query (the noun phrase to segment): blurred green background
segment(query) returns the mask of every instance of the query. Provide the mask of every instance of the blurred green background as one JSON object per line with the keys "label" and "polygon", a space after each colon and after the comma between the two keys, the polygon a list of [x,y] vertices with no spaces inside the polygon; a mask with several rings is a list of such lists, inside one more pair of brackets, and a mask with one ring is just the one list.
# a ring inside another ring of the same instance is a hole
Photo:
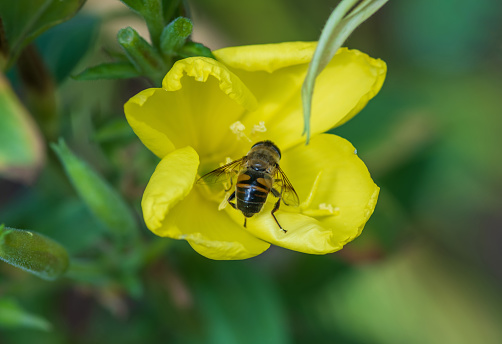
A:
{"label": "blurred green background", "polygon": [[[142,223],[139,202],[144,187],[156,164],[155,158],[147,151],[125,123],[122,107],[127,99],[149,85],[139,78],[122,81],[76,81],[68,77],[88,67],[110,59],[110,51],[119,50],[115,35],[120,28],[131,25],[143,34],[146,30],[143,21],[117,0],[88,1],[75,17],[46,31],[35,41],[52,81],[54,98],[41,103],[19,81],[22,77],[13,69],[6,75],[30,112],[40,114],[36,119],[46,138],[56,131],[62,134],[73,151],[117,189],[134,210],[134,215],[151,256],[136,269],[125,272],[116,267],[133,263],[118,255],[105,265],[79,265],[79,261],[91,260],[110,251],[110,242],[103,237],[104,225],[96,220],[69,183],[51,150],[45,146],[45,162],[37,160],[37,174],[0,180],[0,224],[40,232],[62,244],[77,262],[66,277],[49,283],[0,261],[0,343],[343,343],[354,344],[449,343],[502,343],[502,230],[502,163],[499,152],[502,146],[502,2],[495,0],[422,0],[390,1],[351,36],[345,45],[386,61],[389,72],[381,92],[350,122],[331,131],[351,141],[382,191],[376,209],[361,236],[338,253],[324,256],[312,256],[273,247],[259,257],[244,261],[220,262],[199,257],[185,242],[155,239]],[[194,39],[213,49],[234,45],[317,39],[336,1],[264,0],[243,1],[221,0],[196,0],[189,2],[194,28]],[[59,130],[53,129],[54,120],[43,116],[46,108],[57,108]]]}

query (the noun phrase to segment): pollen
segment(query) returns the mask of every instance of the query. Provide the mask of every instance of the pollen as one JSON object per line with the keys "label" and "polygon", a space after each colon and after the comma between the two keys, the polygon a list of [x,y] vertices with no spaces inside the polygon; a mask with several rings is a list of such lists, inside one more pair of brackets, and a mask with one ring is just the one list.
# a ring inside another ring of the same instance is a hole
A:
{"label": "pollen", "polygon": [[238,140],[245,139],[249,141],[250,142],[252,142],[249,138],[244,132],[246,128],[240,121],[237,121],[230,125],[230,130],[236,135]]}
{"label": "pollen", "polygon": [[326,203],[320,203],[318,207],[319,207],[320,210],[326,210],[331,214],[339,214],[340,210],[340,208],[338,207],[333,207],[333,205]]}
{"label": "pollen", "polygon": [[254,125],[252,131],[251,129],[251,134],[262,133],[267,131],[267,129],[264,121],[260,121],[259,123]]}

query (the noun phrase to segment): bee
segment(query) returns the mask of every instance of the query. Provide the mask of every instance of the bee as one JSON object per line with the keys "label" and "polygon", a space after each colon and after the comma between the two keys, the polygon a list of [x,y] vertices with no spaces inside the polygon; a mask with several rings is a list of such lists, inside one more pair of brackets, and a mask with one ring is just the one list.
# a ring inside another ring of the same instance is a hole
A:
{"label": "bee", "polygon": [[279,223],[274,213],[279,209],[281,200],[285,205],[292,206],[299,206],[299,199],[297,194],[287,177],[280,167],[279,162],[281,158],[281,150],[272,142],[268,140],[258,142],[252,146],[246,156],[222,166],[204,175],[198,179],[197,183],[205,183],[210,184],[230,180],[230,188],[225,191],[230,191],[233,186],[233,179],[237,173],[235,189],[226,201],[235,209],[241,211],[244,216],[244,227],[246,227],[247,219],[260,212],[264,205],[270,192],[277,198],[271,214],[280,229],[287,232]]}

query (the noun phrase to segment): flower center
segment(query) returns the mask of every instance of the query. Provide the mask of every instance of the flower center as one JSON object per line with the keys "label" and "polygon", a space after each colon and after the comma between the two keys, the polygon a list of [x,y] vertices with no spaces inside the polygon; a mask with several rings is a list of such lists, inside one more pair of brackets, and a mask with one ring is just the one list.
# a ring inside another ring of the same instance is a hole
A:
{"label": "flower center", "polygon": [[257,125],[254,125],[252,130],[251,131],[251,135],[257,135],[255,134],[266,132],[267,130],[266,126],[264,121],[260,121]]}
{"label": "flower center", "polygon": [[234,135],[235,134],[237,136],[237,140],[245,139],[249,141],[249,142],[253,142],[251,140],[244,132],[246,128],[240,121],[237,121],[230,125],[230,129]]}
{"label": "flower center", "polygon": [[238,141],[244,139],[249,142],[253,142],[260,141],[261,134],[267,131],[264,121],[259,121],[258,124],[253,125],[252,129],[246,135],[246,127],[241,121],[236,121],[230,125],[230,129],[232,133],[236,135]]}

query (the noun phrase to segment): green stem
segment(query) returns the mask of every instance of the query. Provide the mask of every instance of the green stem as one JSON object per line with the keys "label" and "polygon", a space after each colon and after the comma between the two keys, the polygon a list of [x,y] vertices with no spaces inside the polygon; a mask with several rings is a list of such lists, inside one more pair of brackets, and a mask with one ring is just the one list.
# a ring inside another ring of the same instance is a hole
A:
{"label": "green stem", "polygon": [[145,4],[143,15],[147,25],[149,31],[152,44],[155,48],[160,49],[160,39],[162,32],[164,28],[164,22],[162,4],[161,0],[148,0]]}
{"label": "green stem", "polygon": [[304,118],[304,128],[303,135],[306,135],[306,144],[308,144],[310,139],[310,123],[312,100],[316,78],[331,60],[334,55],[353,31],[362,23],[382,7],[388,0],[363,0],[354,8],[358,0],[342,0],[332,13],[329,18],[322,32],[312,59],[309,65],[308,71],[302,89],[302,98]]}

